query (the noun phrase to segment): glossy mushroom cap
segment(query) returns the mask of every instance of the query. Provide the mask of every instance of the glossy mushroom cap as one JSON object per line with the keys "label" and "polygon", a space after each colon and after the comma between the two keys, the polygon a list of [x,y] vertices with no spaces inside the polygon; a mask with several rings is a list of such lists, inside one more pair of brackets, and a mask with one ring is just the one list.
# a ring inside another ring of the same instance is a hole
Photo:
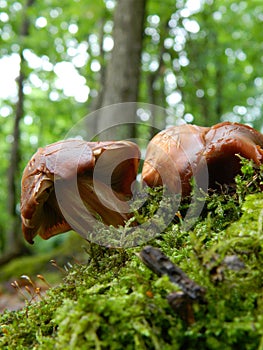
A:
{"label": "glossy mushroom cap", "polygon": [[143,180],[148,186],[153,187],[157,185],[166,185],[173,193],[182,193],[183,198],[191,193],[191,186],[190,181],[193,176],[202,177],[202,173],[206,169],[208,173],[209,188],[214,188],[219,184],[229,184],[233,182],[235,177],[240,170],[240,160],[237,155],[253,160],[258,165],[263,162],[263,135],[251,127],[237,123],[223,122],[211,127],[201,127],[193,125],[184,125],[171,127],[157,134],[150,142],[147,148],[146,156],[142,172],[142,176]]}
{"label": "glossy mushroom cap", "polygon": [[22,229],[25,238],[29,243],[33,243],[33,238],[38,235],[45,239],[78,227],[78,219],[83,212],[88,217],[82,224],[88,232],[94,222],[93,217],[99,216],[104,223],[115,226],[122,225],[129,217],[129,207],[127,201],[132,196],[131,187],[133,182],[136,178],[140,155],[137,145],[129,141],[107,142],[89,142],[78,140],[64,140],[39,149],[33,156],[27,165],[23,173],[22,180],[21,206]]}
{"label": "glossy mushroom cap", "polygon": [[185,124],[183,125],[171,127],[158,133],[150,142],[147,148],[145,160],[143,167],[142,174],[143,181],[150,187],[160,186],[165,184],[171,192],[180,193],[182,189],[183,197],[189,194],[191,190],[190,180],[202,163],[202,155],[205,145],[205,134],[208,130],[208,128]]}
{"label": "glossy mushroom cap", "polygon": [[223,122],[211,127],[205,136],[205,142],[206,146],[204,152],[204,156],[208,165],[209,179],[209,186],[213,188],[217,187],[217,184],[234,184],[234,177],[239,173],[241,165],[239,155],[245,158],[253,160],[258,167],[263,161],[263,135],[256,130],[246,125],[237,123]]}

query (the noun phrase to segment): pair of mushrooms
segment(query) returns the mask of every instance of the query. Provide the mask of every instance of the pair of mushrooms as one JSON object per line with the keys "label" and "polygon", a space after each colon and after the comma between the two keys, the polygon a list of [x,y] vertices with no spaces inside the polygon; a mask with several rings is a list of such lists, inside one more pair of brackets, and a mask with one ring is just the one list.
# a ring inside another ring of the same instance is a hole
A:
{"label": "pair of mushrooms", "polygon": [[[140,157],[140,150],[136,144],[128,141],[88,142],[80,140],[64,140],[39,149],[33,156],[25,168],[22,178],[21,209],[22,228],[25,239],[31,244],[36,235],[40,235],[44,240],[77,227],[67,220],[67,215],[78,211],[82,217],[83,208],[90,213],[87,223],[87,231],[93,224],[92,218],[99,216],[106,225],[121,226],[133,215],[129,211],[129,200],[132,196],[132,186],[137,176]],[[237,155],[253,160],[259,166],[263,161],[263,135],[251,127],[237,123],[224,122],[210,127],[201,127],[194,125],[184,125],[171,127],[159,133],[149,142],[142,171],[142,180],[150,187],[165,185],[173,193],[181,193],[183,198],[189,196],[191,189],[191,180],[193,176],[202,177],[205,168],[208,175],[209,187],[214,189],[218,184],[231,184],[240,169],[240,160]]]}

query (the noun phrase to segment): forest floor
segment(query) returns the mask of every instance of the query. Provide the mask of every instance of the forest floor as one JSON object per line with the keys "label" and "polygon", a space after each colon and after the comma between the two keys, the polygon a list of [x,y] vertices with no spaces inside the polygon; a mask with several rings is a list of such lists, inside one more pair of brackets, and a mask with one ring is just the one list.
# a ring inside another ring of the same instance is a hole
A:
{"label": "forest floor", "polygon": [[[59,243],[56,248],[47,249],[49,252],[39,253],[40,247],[33,247],[33,251],[32,255],[20,257],[13,260],[0,268],[0,315],[6,310],[13,311],[21,309],[27,305],[40,300],[46,290],[59,284],[62,280],[65,273],[66,266],[81,261],[85,261],[85,258],[83,258],[85,242],[81,237],[75,234],[59,238]],[[32,290],[32,283],[36,288],[40,288],[41,296],[36,295]],[[40,243],[45,246],[50,244],[45,241]],[[38,276],[42,276],[40,279]]]}
{"label": "forest floor", "polygon": [[[133,349],[155,349],[178,350],[184,349],[215,350],[224,349],[257,350],[263,348],[263,301],[262,297],[263,229],[263,193],[248,195],[242,203],[241,210],[230,196],[213,196],[207,206],[208,214],[198,222],[191,231],[182,230],[180,224],[174,222],[158,237],[149,243],[165,257],[154,259],[172,272],[166,257],[174,264],[174,273],[181,271],[180,276],[184,276],[184,284],[175,283],[159,273],[149,268],[148,259],[149,246],[129,249],[109,249],[93,244],[86,253],[90,258],[71,265],[65,272],[65,265],[61,265],[60,278],[62,282],[55,288],[49,288],[41,302],[37,303],[35,298],[37,277],[31,279],[35,286],[34,291],[25,296],[26,307],[18,311],[0,315],[0,348],[9,350],[16,349],[20,350],[37,348],[41,350],[54,349]],[[16,271],[16,275],[20,276],[27,271],[25,258],[19,258],[23,273]],[[9,303],[9,307],[19,307],[15,300],[5,299],[5,290],[1,299]],[[53,286],[48,270],[46,268],[45,279]],[[205,298],[199,298],[193,293],[202,290]],[[28,256],[28,266],[36,266],[32,262],[33,256]],[[36,276],[41,270],[37,266],[37,272],[31,270],[30,276]],[[144,233],[141,229],[138,233],[140,237]]]}
{"label": "forest floor", "polygon": [[[156,218],[153,226],[160,234],[147,243],[147,247],[139,245],[129,249],[118,249],[87,242],[71,234],[67,240],[57,245],[57,249],[41,255],[33,255],[20,258],[1,269],[1,281],[9,281],[24,299],[26,307],[18,311],[0,314],[0,347],[7,350],[36,348],[40,350],[57,349],[150,349],[180,350],[185,349],[214,350],[225,349],[256,350],[263,349],[263,308],[262,285],[263,243],[263,168],[256,174],[250,163],[244,167],[243,177],[236,178],[236,192],[214,193],[205,198],[205,209],[198,221],[190,230],[185,230],[177,216],[164,230],[162,217]],[[162,208],[166,214],[171,204],[161,200],[160,191],[156,189],[150,193],[149,200],[134,216],[139,223],[152,223],[152,217]],[[102,239],[112,237],[132,238],[136,242],[148,237],[148,231],[141,227],[136,228],[136,236],[130,236],[128,227],[113,229],[109,227],[96,232]],[[161,269],[151,269],[148,251],[153,248],[159,251],[159,258],[153,255],[154,262],[163,262]],[[7,293],[12,294],[9,284],[4,284],[2,300],[6,300],[7,307],[20,307],[16,300],[5,299]],[[55,270],[61,282],[55,283],[52,277]],[[26,295],[21,287],[24,281],[30,282],[25,287]],[[197,295],[195,291],[202,291],[202,299]],[[43,294],[38,286],[43,283]],[[36,304],[37,297],[44,299]],[[182,212],[188,209],[182,205]],[[173,270],[167,259],[174,265]]]}
{"label": "forest floor", "polygon": [[15,311],[13,310],[18,310],[24,307],[25,306],[25,302],[16,292],[14,293],[10,292],[10,293],[3,291],[3,287],[0,285],[1,292],[0,293],[0,313],[2,313],[6,310]]}

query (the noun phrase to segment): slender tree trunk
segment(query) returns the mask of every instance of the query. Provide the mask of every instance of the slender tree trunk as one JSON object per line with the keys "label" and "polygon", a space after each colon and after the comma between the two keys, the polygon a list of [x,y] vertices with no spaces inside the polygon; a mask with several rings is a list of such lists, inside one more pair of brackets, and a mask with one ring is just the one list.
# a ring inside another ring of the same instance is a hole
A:
{"label": "slender tree trunk", "polygon": [[[138,91],[140,76],[141,54],[142,50],[143,32],[144,17],[145,13],[146,0],[118,0],[114,17],[114,27],[113,31],[114,47],[112,51],[112,55],[107,67],[106,71],[104,91],[102,102],[102,107],[125,102],[136,102],[122,107],[113,108],[107,108],[103,110],[99,117],[98,124],[99,131],[107,129],[116,124],[133,123],[136,121],[136,103],[138,99]],[[108,130],[103,136],[109,138],[116,138],[116,131],[120,133],[120,128],[112,130]],[[135,126],[130,124],[128,131],[124,136],[135,137]]]}
{"label": "slender tree trunk", "polygon": [[99,35],[100,57],[100,61],[102,62],[101,66],[99,84],[98,95],[93,99],[91,104],[88,109],[89,113],[90,114],[86,121],[87,139],[89,141],[93,140],[94,137],[96,141],[96,136],[98,128],[98,116],[97,111],[101,108],[102,104],[104,91],[105,81],[105,52],[103,47],[104,35],[105,35],[104,31],[104,27],[106,20],[106,16],[101,18],[100,25]]}
{"label": "slender tree trunk", "polygon": [[158,116],[156,116],[156,112],[155,105],[165,106],[165,97],[164,88],[163,84],[157,94],[155,91],[155,84],[161,76],[163,82],[163,76],[165,72],[163,57],[166,50],[164,44],[165,39],[168,31],[168,21],[164,21],[164,28],[161,32],[161,38],[159,47],[158,68],[156,71],[148,73],[148,77],[147,82],[148,89],[149,101],[151,105],[152,123],[151,132],[151,138],[160,130],[164,129],[166,125],[166,119],[165,111],[160,117],[160,111],[158,111]]}
{"label": "slender tree trunk", "polygon": [[17,210],[17,206],[19,202],[19,190],[17,185],[19,172],[20,154],[20,122],[24,115],[24,98],[23,87],[25,79],[24,72],[24,64],[25,64],[23,56],[23,39],[29,35],[29,29],[30,23],[27,14],[28,9],[32,6],[35,0],[28,0],[24,10],[24,18],[21,25],[20,32],[20,38],[21,42],[20,51],[20,72],[17,79],[18,87],[18,101],[16,106],[13,130],[13,140],[10,153],[10,163],[8,171],[8,200],[9,226],[7,234],[6,245],[5,251],[8,253],[0,259],[4,262],[17,255],[25,249],[24,246],[20,226],[20,219]]}
{"label": "slender tree trunk", "polygon": [[221,119],[223,112],[223,97],[224,79],[224,75],[222,67],[222,64],[219,59],[216,65],[216,70],[215,79],[216,93],[215,112],[215,117],[214,124],[215,124],[221,121]]}
{"label": "slender tree trunk", "polygon": [[[18,100],[16,108],[13,131],[13,142],[11,148],[10,163],[8,171],[8,211],[10,219],[10,225],[8,235],[7,244],[9,249],[16,250],[20,245],[21,239],[18,230],[18,225],[17,204],[18,195],[17,186],[17,176],[19,172],[20,152],[19,146],[20,136],[20,130],[19,125],[24,113],[23,107],[24,103],[24,99],[23,88],[24,77],[22,71],[20,71],[20,74],[17,80],[18,82]],[[21,67],[23,64],[21,61]],[[22,60],[22,54],[21,57]]]}

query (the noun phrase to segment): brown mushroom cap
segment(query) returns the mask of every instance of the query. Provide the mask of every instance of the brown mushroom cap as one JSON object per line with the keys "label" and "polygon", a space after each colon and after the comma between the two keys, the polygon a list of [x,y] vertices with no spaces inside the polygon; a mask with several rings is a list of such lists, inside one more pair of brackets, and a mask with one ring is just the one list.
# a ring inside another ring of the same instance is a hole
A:
{"label": "brown mushroom cap", "polygon": [[175,126],[161,132],[152,139],[148,146],[142,173],[142,177],[146,184],[151,187],[166,184],[169,189],[176,193],[182,192],[183,197],[189,195],[191,190],[190,180],[193,176],[201,172],[204,167],[207,167],[209,180],[209,187],[214,188],[219,184],[229,184],[233,182],[235,177],[240,170],[240,160],[237,155],[253,160],[258,165],[263,162],[263,135],[249,126],[237,123],[223,122],[209,128],[187,125]]}
{"label": "brown mushroom cap", "polygon": [[238,155],[254,161],[256,165],[260,165],[263,161],[263,135],[249,126],[237,123],[223,122],[211,127],[205,136],[206,147],[204,153],[207,162],[209,174],[209,184],[211,188],[216,187],[216,184],[230,184],[234,182],[234,177],[239,173],[241,165]]}
{"label": "brown mushroom cap", "polygon": [[205,141],[204,136],[208,129],[208,128],[185,124],[183,125],[171,127],[158,133],[150,142],[147,148],[145,160],[142,172],[142,177],[146,184],[151,187],[159,186],[164,184],[173,192],[180,193],[182,188],[183,195],[187,195],[191,189],[190,182],[189,182],[201,161],[202,153],[205,146]]}
{"label": "brown mushroom cap", "polygon": [[[136,179],[140,153],[136,144],[127,141],[109,142],[88,142],[80,140],[65,140],[40,148],[33,156],[27,165],[22,175],[21,209],[22,226],[24,237],[29,243],[33,243],[33,239],[37,234],[46,239],[63,232],[69,231],[72,227],[61,210],[62,203],[58,203],[55,187],[55,183],[63,185],[57,185],[65,194],[62,202],[70,202],[65,207],[65,212],[72,209],[77,202],[81,211],[83,205],[93,216],[100,215],[103,222],[117,226],[124,223],[128,216],[129,208],[126,202],[131,194],[131,184]],[[102,182],[108,177],[106,173],[111,162],[118,164],[112,171],[110,184]],[[68,193],[76,179],[79,193]],[[111,203],[117,198],[121,199],[121,207]],[[93,178],[94,167],[96,171],[97,177]],[[83,202],[78,204],[80,197]],[[95,166],[98,161],[98,170]],[[103,198],[103,204],[99,198]],[[93,189],[96,184],[96,191]]]}

